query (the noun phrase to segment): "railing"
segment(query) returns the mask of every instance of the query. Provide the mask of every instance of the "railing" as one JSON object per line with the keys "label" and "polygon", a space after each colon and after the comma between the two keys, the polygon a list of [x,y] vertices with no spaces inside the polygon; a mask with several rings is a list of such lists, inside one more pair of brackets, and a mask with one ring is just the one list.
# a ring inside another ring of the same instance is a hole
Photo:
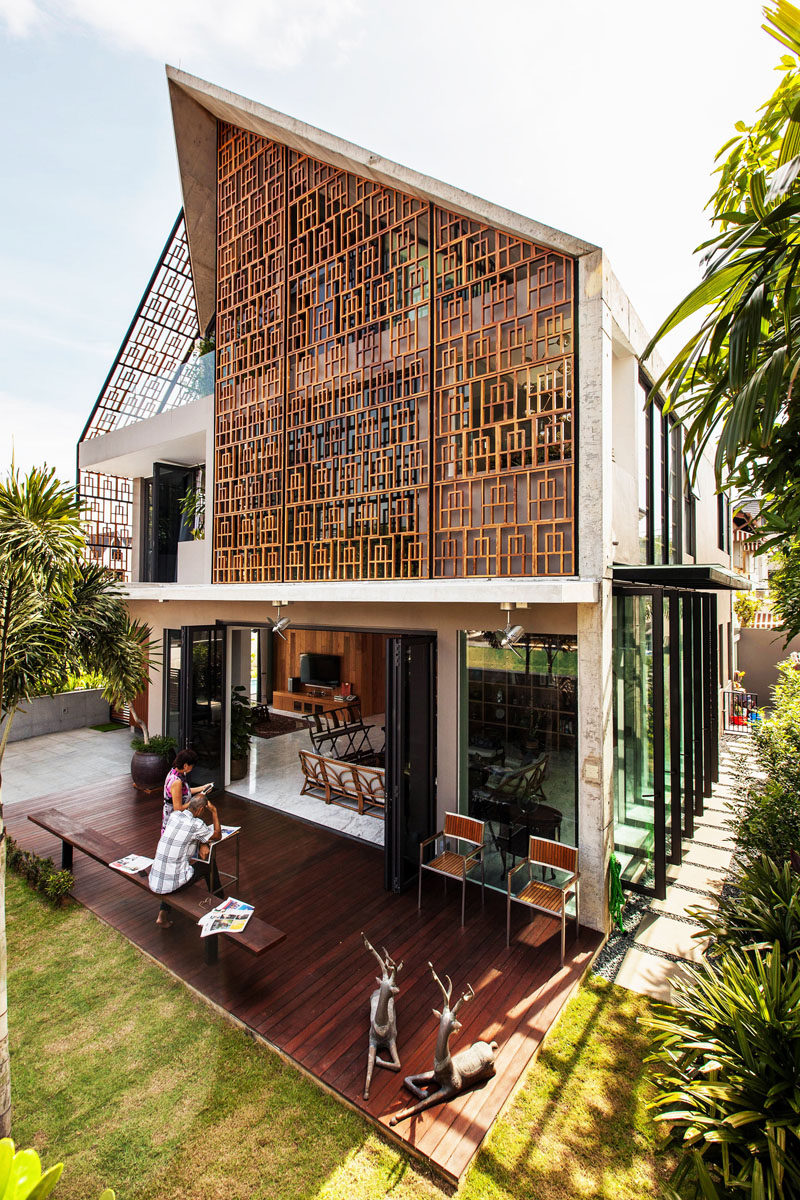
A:
{"label": "railing", "polygon": [[758,694],[738,690],[723,691],[723,728],[725,733],[748,733],[756,722],[760,722],[761,716],[758,710]]}

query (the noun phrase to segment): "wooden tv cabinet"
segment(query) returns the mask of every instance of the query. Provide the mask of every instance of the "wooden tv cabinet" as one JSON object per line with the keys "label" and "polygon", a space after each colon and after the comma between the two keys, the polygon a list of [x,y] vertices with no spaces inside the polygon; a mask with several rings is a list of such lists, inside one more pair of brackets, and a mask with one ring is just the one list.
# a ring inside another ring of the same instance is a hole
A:
{"label": "wooden tv cabinet", "polygon": [[290,713],[309,714],[325,712],[342,706],[350,701],[354,701],[356,697],[334,698],[334,689],[314,688],[311,692],[307,692],[304,687],[301,692],[274,691],[271,703],[274,708]]}

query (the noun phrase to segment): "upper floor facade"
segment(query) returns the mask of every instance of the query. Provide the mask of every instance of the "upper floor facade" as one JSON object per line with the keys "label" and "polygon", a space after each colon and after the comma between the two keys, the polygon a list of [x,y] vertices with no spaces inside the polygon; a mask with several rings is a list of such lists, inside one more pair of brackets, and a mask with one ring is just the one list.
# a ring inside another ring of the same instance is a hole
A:
{"label": "upper floor facade", "polygon": [[598,248],[423,176],[181,72],[167,69],[185,203],[80,441],[81,491],[91,507],[94,553],[135,584],[238,585],[369,583],[441,584],[462,581],[560,581],[562,598],[587,599],[570,583],[603,579],[616,563],[729,562],[730,538],[716,537],[717,502],[709,463],[691,480],[678,427],[647,396],[659,364],[640,361],[647,335]]}

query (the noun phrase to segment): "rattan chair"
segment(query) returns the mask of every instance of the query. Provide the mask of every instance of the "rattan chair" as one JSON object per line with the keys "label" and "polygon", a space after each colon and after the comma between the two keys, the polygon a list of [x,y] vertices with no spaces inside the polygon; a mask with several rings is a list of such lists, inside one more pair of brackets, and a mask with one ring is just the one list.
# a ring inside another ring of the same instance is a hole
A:
{"label": "rattan chair", "polygon": [[[512,902],[523,904],[531,910],[536,910],[561,919],[561,965],[564,965],[565,945],[566,903],[574,893],[576,908],[576,939],[579,932],[579,888],[578,849],[557,841],[530,836],[528,857],[507,873],[507,947],[510,943],[511,915]],[[567,872],[567,878],[560,883],[533,879],[533,865]],[[520,869],[528,867],[528,882],[519,893],[515,894],[512,889],[512,878]]]}
{"label": "rattan chair", "polygon": [[[461,926],[465,924],[465,900],[467,872],[480,861],[481,875],[482,903],[485,895],[485,871],[484,856],[485,822],[451,812],[446,812],[444,829],[421,842],[419,849],[420,856],[418,898],[418,911],[422,906],[422,873],[427,870],[447,878],[461,879],[462,887]],[[469,842],[475,848],[466,854],[450,849],[450,842]],[[437,842],[437,855],[428,863],[424,862],[425,847]]]}

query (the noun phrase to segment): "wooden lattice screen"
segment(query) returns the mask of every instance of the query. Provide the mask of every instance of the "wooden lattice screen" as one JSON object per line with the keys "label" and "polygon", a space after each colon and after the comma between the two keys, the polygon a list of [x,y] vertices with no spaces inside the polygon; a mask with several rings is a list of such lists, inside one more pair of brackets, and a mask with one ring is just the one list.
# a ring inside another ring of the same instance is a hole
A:
{"label": "wooden lattice screen", "polygon": [[233,126],[220,123],[218,166],[218,360],[214,569],[215,582],[572,574],[573,570],[573,260],[319,161]]}
{"label": "wooden lattice screen", "polygon": [[[196,399],[196,392],[182,381],[178,369],[188,360],[199,332],[183,213],[176,221],[80,440],[87,440]],[[79,473],[79,491],[86,507],[87,548],[91,558],[114,571],[127,581],[131,576],[133,493],[132,480],[82,469]]]}

